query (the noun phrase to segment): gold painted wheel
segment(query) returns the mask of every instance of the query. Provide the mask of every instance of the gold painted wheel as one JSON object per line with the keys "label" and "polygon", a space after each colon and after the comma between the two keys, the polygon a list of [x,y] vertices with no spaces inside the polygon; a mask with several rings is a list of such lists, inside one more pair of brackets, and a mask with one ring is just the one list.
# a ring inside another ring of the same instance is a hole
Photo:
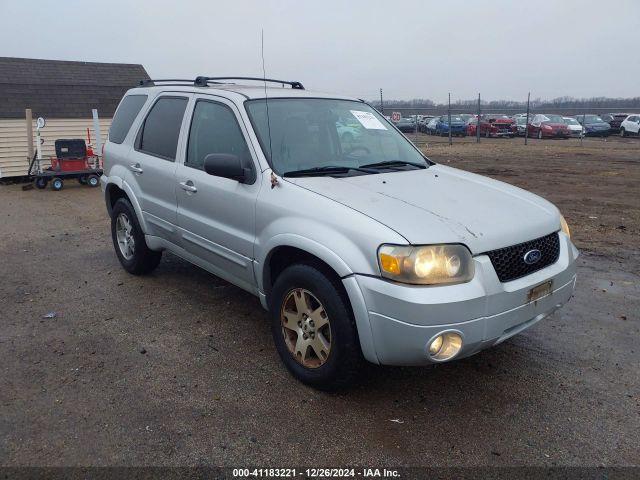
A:
{"label": "gold painted wheel", "polygon": [[288,350],[296,361],[307,368],[317,368],[323,365],[329,357],[331,349],[331,330],[329,318],[322,304],[310,291],[300,288],[289,290],[282,305],[280,317],[283,337]]}

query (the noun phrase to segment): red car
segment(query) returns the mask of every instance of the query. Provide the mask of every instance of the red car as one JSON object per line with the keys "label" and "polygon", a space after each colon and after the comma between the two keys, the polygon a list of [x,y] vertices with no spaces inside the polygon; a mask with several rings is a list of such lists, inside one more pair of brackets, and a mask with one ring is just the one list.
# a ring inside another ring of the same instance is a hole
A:
{"label": "red car", "polygon": [[528,137],[537,137],[538,139],[549,138],[560,138],[567,139],[571,136],[571,132],[561,115],[549,114],[536,114],[527,126]]}
{"label": "red car", "polygon": [[503,114],[487,114],[481,116],[480,127],[480,134],[488,138],[491,137],[514,137],[517,133],[517,129],[516,122],[508,116]]}
{"label": "red car", "polygon": [[467,129],[467,135],[470,136],[476,136],[477,126],[477,116],[472,116],[474,117],[470,118],[466,121]]}

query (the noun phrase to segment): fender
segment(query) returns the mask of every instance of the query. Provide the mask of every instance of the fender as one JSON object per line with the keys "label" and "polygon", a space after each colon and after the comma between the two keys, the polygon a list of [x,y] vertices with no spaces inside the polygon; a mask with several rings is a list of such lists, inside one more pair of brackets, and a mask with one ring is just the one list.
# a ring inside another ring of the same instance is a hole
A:
{"label": "fender", "polygon": [[288,246],[303,250],[317,257],[331,267],[339,276],[347,293],[354,315],[362,352],[366,360],[375,364],[380,363],[377,357],[369,317],[362,294],[353,275],[354,273],[341,257],[324,245],[306,237],[297,234],[287,233],[273,236],[266,243],[260,255],[254,265],[256,279],[258,283],[259,295],[262,304],[266,309],[266,302],[263,278],[264,269],[271,253],[278,247]]}
{"label": "fender", "polygon": [[255,268],[255,275],[258,283],[258,287],[261,292],[265,291],[263,278],[264,268],[268,262],[270,254],[278,247],[288,246],[297,248],[305,251],[317,257],[326,263],[342,278],[354,273],[350,267],[334,252],[325,246],[316,241],[300,235],[292,233],[285,233],[273,236],[264,245],[256,259]]}
{"label": "fender", "polygon": [[131,187],[120,177],[114,175],[110,176],[103,175],[102,180],[105,192],[105,199],[109,213],[111,209],[107,192],[108,184],[113,184],[115,185],[125,192],[133,207],[140,225],[144,233],[148,234],[148,229],[144,217],[142,213],[142,209]]}

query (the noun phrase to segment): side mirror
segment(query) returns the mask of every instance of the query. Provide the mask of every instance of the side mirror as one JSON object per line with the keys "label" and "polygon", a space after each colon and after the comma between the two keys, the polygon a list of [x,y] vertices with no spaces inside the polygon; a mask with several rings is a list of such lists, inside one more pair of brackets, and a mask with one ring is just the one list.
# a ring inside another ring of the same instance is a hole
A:
{"label": "side mirror", "polygon": [[204,159],[204,168],[205,172],[211,175],[235,180],[243,184],[249,175],[248,169],[244,168],[242,165],[241,159],[237,156],[232,154],[226,154],[216,153],[216,154],[207,154]]}

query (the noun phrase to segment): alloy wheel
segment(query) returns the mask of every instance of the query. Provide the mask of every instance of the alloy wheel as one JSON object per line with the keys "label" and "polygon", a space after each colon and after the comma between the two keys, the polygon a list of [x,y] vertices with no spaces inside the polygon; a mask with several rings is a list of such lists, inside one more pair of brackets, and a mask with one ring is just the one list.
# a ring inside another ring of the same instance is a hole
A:
{"label": "alloy wheel", "polygon": [[127,261],[134,257],[135,250],[135,240],[133,236],[133,227],[131,222],[127,215],[121,212],[116,219],[116,236],[120,252]]}
{"label": "alloy wheel", "polygon": [[283,338],[288,349],[295,360],[306,368],[317,368],[323,365],[329,357],[331,349],[331,342],[332,336],[329,318],[323,305],[310,291],[300,288],[296,288],[289,291],[286,296],[281,308],[281,322]]}

